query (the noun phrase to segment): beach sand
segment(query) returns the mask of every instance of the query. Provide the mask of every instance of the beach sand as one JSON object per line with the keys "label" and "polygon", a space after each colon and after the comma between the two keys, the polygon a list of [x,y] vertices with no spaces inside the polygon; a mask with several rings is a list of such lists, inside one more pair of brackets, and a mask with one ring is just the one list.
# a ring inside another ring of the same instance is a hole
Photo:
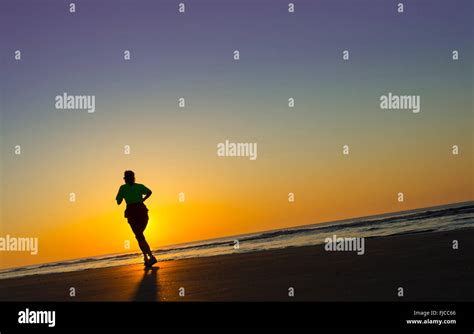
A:
{"label": "beach sand", "polygon": [[[393,301],[397,300],[414,301],[474,301],[474,228],[449,232],[425,233],[365,239],[365,255],[358,255],[354,252],[326,252],[323,245],[300,247],[266,251],[170,261],[159,263],[160,269],[145,271],[142,264],[99,269],[90,269],[77,272],[40,275],[0,280],[0,300],[17,301],[293,301]],[[404,298],[397,297],[397,287],[404,287]],[[452,247],[453,240],[459,240],[459,249],[454,251]],[[69,297],[70,287],[75,287],[76,297]],[[288,297],[289,286],[294,288],[295,297]],[[181,297],[178,290],[183,287],[186,295]]]}

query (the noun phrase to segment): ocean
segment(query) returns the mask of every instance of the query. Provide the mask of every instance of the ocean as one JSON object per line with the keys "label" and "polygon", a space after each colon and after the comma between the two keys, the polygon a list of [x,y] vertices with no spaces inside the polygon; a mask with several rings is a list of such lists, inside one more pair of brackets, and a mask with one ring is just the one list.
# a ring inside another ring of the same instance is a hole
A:
{"label": "ocean", "polygon": [[[243,235],[231,236],[222,238],[164,247],[163,246],[153,251],[159,262],[180,259],[202,257],[236,253],[265,251],[265,250],[323,244],[326,238],[339,237],[362,237],[366,238],[419,233],[448,231],[470,227],[474,227],[474,201],[380,215],[356,218],[339,221],[302,226]],[[4,269],[0,270],[0,279],[42,274],[66,272],[97,268],[101,268],[140,263],[142,262],[142,253],[128,253],[107,255],[13,268]],[[236,240],[238,240],[239,248],[235,248]]]}

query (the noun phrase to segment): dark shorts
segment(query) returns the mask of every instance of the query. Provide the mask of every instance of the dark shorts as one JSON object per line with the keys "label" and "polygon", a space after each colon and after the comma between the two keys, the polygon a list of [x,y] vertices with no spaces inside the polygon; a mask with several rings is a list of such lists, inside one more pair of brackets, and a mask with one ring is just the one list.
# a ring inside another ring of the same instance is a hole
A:
{"label": "dark shorts", "polygon": [[125,212],[125,216],[128,220],[133,232],[134,232],[135,236],[138,241],[145,240],[143,233],[147,225],[149,217],[148,216],[148,210],[146,206],[142,203],[137,203],[135,204],[128,204]]}

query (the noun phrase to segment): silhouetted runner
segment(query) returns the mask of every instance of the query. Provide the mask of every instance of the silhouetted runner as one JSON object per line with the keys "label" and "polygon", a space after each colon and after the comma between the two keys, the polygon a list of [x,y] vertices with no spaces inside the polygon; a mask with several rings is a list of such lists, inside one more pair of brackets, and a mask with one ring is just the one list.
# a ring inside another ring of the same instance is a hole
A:
{"label": "silhouetted runner", "polygon": [[150,267],[157,262],[156,258],[153,255],[143,233],[148,223],[148,210],[143,202],[152,195],[152,191],[142,184],[135,183],[135,176],[133,171],[127,170],[124,174],[125,183],[119,189],[116,199],[118,206],[122,203],[123,199],[125,199],[127,206],[125,211],[125,215],[134,233],[144,257],[144,263],[146,267]]}

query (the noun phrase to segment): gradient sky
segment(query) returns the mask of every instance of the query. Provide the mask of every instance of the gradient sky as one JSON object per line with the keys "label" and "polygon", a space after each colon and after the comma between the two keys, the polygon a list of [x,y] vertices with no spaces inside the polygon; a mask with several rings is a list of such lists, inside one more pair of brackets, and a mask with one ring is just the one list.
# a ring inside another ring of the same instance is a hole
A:
{"label": "gradient sky", "polygon": [[[0,1],[1,111],[1,236],[39,237],[39,255],[0,252],[0,268],[124,251],[124,239],[130,239],[134,250],[137,246],[131,231],[114,199],[125,169],[134,169],[138,181],[155,191],[147,202],[151,219],[145,234],[153,247],[184,242],[450,203],[473,200],[473,134],[472,0],[431,0],[405,1],[405,14],[395,12],[398,1],[296,0],[296,13],[288,14],[286,0],[210,0],[188,1],[185,15],[177,13],[178,1],[76,1],[77,13],[69,14],[67,1]],[[63,93],[97,96],[95,114],[54,110],[54,97]],[[216,144],[226,140],[258,143],[258,160],[216,157]],[[421,113],[379,110],[380,94],[421,95]],[[178,109],[177,98],[186,97],[186,109]],[[288,110],[287,98],[296,98],[296,108]],[[460,60],[451,61],[452,49],[460,50]],[[132,61],[123,61],[123,50],[131,50]],[[13,155],[14,145],[22,145],[22,156]],[[287,203],[288,192],[296,193],[296,203]],[[350,61],[342,61],[342,50],[350,50]],[[13,59],[14,50],[22,50],[22,61]],[[350,146],[350,156],[341,155],[344,143]],[[452,156],[451,147],[457,143],[461,155]],[[131,145],[132,155],[123,155],[123,145]],[[186,193],[186,203],[178,203],[178,192]],[[397,202],[397,192],[405,192],[405,203]],[[78,194],[75,204],[68,201],[70,191]],[[232,51],[240,50],[241,60],[234,62]]]}

